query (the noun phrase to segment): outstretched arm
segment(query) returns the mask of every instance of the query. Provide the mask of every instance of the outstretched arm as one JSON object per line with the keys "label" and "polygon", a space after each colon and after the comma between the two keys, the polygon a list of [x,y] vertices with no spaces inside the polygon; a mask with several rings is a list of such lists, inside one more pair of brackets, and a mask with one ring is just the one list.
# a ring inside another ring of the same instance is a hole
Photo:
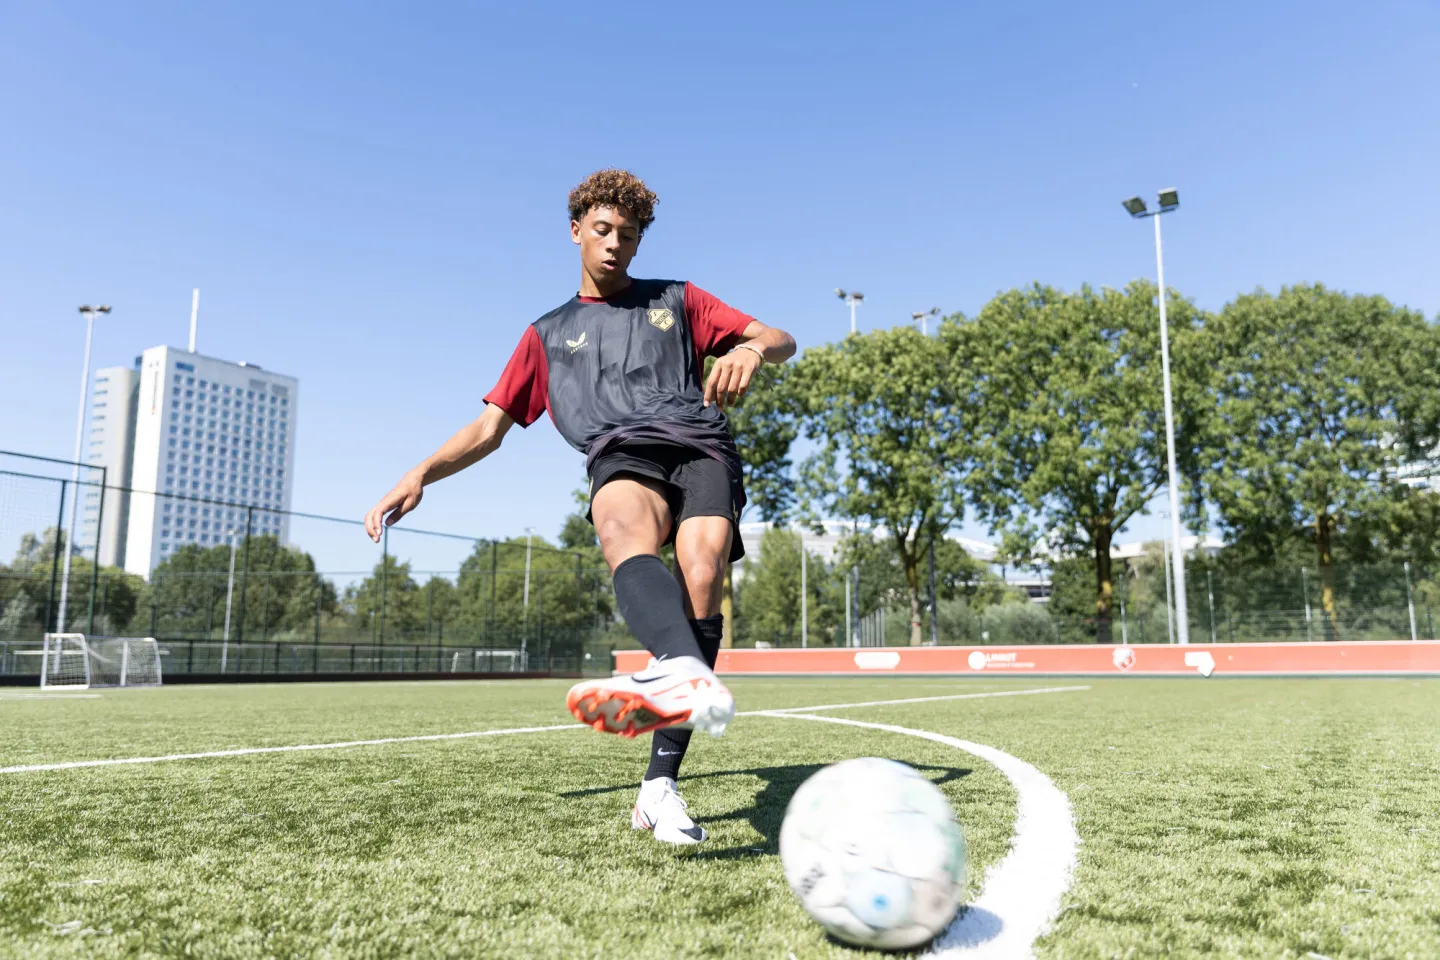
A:
{"label": "outstretched arm", "polygon": [[505,435],[515,422],[501,407],[489,403],[481,416],[455,433],[433,454],[404,475],[398,484],[377,503],[365,517],[365,530],[372,540],[379,542],[383,527],[393,525],[417,507],[423,497],[423,487],[458,472],[478,462],[499,448]]}
{"label": "outstretched arm", "polygon": [[764,363],[784,363],[796,352],[796,343],[788,333],[755,320],[746,327],[740,340],[731,351],[714,364],[705,387],[705,404],[716,403],[722,408],[736,403],[745,395],[756,370]]}

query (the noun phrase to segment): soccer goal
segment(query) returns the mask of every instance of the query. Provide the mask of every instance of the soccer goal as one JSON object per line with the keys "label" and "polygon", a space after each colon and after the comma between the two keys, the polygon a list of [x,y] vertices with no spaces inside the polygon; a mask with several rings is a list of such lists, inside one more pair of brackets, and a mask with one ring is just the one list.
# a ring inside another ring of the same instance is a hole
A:
{"label": "soccer goal", "polygon": [[163,682],[158,647],[154,638],[126,638],[88,637],[82,634],[45,634],[39,683],[42,688],[69,689],[76,690],[100,687],[158,686]]}

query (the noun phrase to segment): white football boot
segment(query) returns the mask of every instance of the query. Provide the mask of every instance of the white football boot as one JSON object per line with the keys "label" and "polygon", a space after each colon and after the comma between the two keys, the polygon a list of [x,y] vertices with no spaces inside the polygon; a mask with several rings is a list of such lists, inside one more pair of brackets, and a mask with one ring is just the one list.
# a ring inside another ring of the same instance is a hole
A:
{"label": "white football boot", "polygon": [[670,844],[685,845],[696,844],[706,839],[706,831],[692,820],[687,812],[687,803],[677,792],[675,780],[667,778],[658,778],[642,782],[636,802],[632,810],[632,829],[652,830],[656,840]]}
{"label": "white football boot", "polygon": [[629,738],[657,729],[672,726],[687,727],[720,736],[734,716],[735,708],[733,696],[703,661],[694,656],[652,662],[645,670],[629,675],[582,681],[571,688],[567,696],[567,707],[577,719],[599,731],[613,733]]}

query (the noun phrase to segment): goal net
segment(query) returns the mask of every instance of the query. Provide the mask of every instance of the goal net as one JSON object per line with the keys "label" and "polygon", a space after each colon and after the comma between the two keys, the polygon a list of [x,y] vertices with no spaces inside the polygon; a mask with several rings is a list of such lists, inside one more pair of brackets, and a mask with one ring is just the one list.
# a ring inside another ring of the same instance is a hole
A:
{"label": "goal net", "polygon": [[162,683],[158,646],[154,638],[118,638],[90,637],[80,634],[45,634],[42,653],[41,688],[78,689],[111,686],[156,686]]}

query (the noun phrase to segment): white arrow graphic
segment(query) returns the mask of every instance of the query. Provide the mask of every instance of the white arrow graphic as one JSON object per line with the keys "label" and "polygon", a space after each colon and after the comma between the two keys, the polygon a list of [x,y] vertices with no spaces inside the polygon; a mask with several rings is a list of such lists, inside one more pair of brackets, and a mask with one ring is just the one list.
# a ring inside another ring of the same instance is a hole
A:
{"label": "white arrow graphic", "polygon": [[1195,667],[1202,676],[1207,678],[1212,675],[1215,667],[1215,662],[1210,652],[1184,653],[1184,665],[1188,667]]}

